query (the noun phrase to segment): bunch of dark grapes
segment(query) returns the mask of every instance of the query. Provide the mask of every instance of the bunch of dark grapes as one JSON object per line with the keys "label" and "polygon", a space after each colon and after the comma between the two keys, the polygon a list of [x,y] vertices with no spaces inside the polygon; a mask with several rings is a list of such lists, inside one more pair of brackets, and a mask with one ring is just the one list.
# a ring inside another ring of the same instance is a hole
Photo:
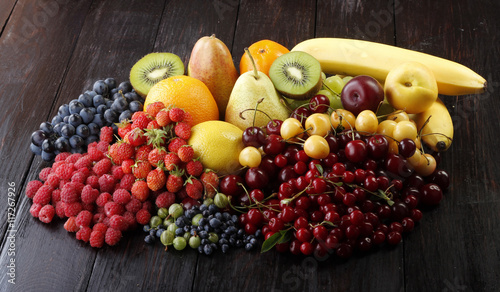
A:
{"label": "bunch of dark grapes", "polygon": [[34,154],[39,155],[46,161],[53,161],[56,155],[62,152],[81,153],[85,152],[89,144],[98,140],[100,129],[105,126],[111,126],[117,134],[117,128],[116,124],[131,117],[134,112],[143,110],[144,99],[136,93],[128,81],[122,82],[117,86],[116,80],[112,78],[108,78],[104,80],[99,80],[94,83],[92,90],[87,90],[76,99],[71,100],[68,104],[64,104],[59,107],[57,115],[53,117],[52,122],[45,122],[41,123],[40,128],[32,133],[30,149]]}

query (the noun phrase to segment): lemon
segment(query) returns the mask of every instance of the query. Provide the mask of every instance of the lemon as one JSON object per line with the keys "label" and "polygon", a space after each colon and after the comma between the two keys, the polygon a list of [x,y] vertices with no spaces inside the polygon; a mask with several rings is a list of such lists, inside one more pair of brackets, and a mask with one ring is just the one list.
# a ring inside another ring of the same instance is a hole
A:
{"label": "lemon", "polygon": [[235,173],[242,167],[239,162],[239,155],[244,147],[242,140],[243,131],[235,125],[222,121],[215,120],[213,121],[208,121],[197,124],[191,128],[191,135],[188,144],[192,145],[196,157],[199,157],[204,167],[214,170],[219,175],[225,175]]}

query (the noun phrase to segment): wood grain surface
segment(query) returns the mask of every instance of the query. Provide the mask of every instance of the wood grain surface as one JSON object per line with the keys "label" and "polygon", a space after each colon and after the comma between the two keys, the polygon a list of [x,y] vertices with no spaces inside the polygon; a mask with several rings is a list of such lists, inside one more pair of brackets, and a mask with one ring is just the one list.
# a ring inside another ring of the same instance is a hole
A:
{"label": "wood grain surface", "polygon": [[[355,1],[333,0],[301,1],[240,0],[138,1],[7,0],[0,2],[0,179],[0,228],[1,247],[0,291],[496,291],[500,281],[500,193],[498,183],[500,179],[499,123],[500,59],[500,5],[498,1],[405,1],[395,0]],[[325,260],[268,252],[232,250],[227,254],[200,255],[195,250],[165,251],[161,244],[147,245],[142,231],[128,232],[118,246],[95,249],[79,241],[65,231],[61,219],[46,225],[30,215],[31,201],[24,194],[24,188],[47,164],[29,150],[30,135],[44,121],[51,120],[61,104],[67,103],[91,87],[95,80],[113,77],[120,81],[127,80],[131,66],[149,52],[167,51],[179,55],[187,67],[192,46],[200,37],[214,34],[230,48],[237,69],[245,47],[260,39],[272,39],[290,48],[303,40],[315,37],[345,37],[380,42],[440,56],[467,65],[489,81],[485,94],[441,97],[454,119],[455,135],[452,147],[442,155],[442,168],[449,172],[452,183],[439,207],[424,209],[424,216],[413,232],[404,236],[402,243],[393,248],[385,247],[344,260],[332,257]],[[11,261],[15,260],[15,285],[11,280]],[[15,214],[7,205],[14,202]]]}

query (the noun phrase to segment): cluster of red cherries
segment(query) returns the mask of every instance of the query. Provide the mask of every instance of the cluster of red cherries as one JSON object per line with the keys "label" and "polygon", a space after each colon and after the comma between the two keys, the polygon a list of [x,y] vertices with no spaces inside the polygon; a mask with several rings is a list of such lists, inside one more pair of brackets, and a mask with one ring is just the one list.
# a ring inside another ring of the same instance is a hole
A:
{"label": "cluster of red cherries", "polygon": [[[326,136],[330,151],[324,159],[313,159],[307,155],[300,142],[282,139],[279,132],[283,121],[273,120],[264,127],[250,127],[243,132],[243,141],[246,146],[262,147],[264,154],[258,167],[247,168],[239,175],[228,175],[220,180],[220,191],[228,196],[234,209],[241,211],[239,221],[248,234],[262,233],[265,240],[262,247],[263,252],[275,247],[277,251],[295,254],[312,255],[320,259],[333,254],[341,258],[351,257],[355,251],[367,252],[383,245],[398,245],[406,233],[411,232],[422,217],[422,208],[439,204],[443,197],[443,191],[449,187],[449,174],[438,167],[432,174],[424,177],[416,173],[407,160],[415,151],[415,143],[408,139],[399,142],[399,153],[389,153],[388,139],[382,135],[362,135],[354,130],[336,130]],[[311,113],[327,111],[329,104],[328,99],[316,95],[308,105],[295,110],[291,116],[303,122]],[[433,153],[438,165],[441,159],[441,153]]]}

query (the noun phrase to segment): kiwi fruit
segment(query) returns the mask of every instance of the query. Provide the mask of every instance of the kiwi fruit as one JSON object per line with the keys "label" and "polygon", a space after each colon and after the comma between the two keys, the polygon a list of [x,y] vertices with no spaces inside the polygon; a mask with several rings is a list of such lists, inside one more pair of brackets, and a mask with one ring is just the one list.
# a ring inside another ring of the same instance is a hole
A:
{"label": "kiwi fruit", "polygon": [[269,76],[273,83],[277,91],[286,97],[297,100],[304,100],[313,97],[322,87],[321,65],[313,56],[305,52],[297,51],[292,51],[278,57],[272,64],[269,71]]}
{"label": "kiwi fruit", "polygon": [[185,67],[180,57],[172,53],[150,53],[145,56],[135,63],[130,72],[130,80],[131,84],[137,93],[143,97],[146,97],[151,87],[160,81],[169,77],[174,76],[183,75],[185,71]]}

